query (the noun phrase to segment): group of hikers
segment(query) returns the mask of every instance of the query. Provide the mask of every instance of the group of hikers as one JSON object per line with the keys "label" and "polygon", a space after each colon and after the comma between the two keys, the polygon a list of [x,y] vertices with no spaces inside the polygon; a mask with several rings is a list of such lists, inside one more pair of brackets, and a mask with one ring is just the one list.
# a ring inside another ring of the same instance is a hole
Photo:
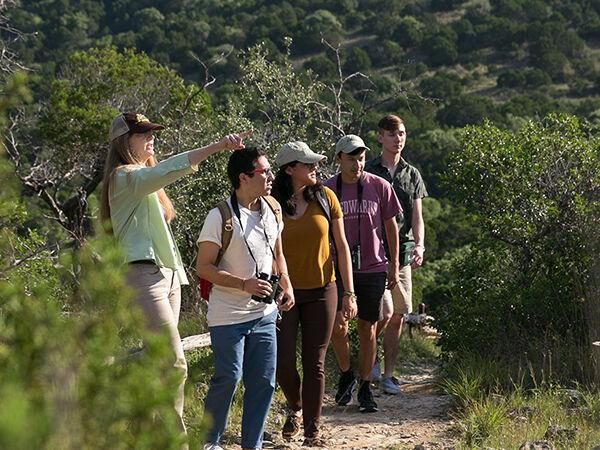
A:
{"label": "group of hikers", "polygon": [[[400,393],[399,382],[393,375],[404,315],[412,311],[411,270],[423,264],[424,230],[421,199],[428,195],[420,173],[400,156],[407,140],[404,121],[393,114],[381,118],[376,137],[381,147],[380,155],[366,162],[367,146],[358,135],[345,135],[336,144],[334,157],[340,171],[322,184],[316,172],[326,156],[313,152],[304,141],[283,144],[275,159],[276,171],[272,168],[263,148],[243,144],[248,133],[228,134],[217,142],[157,162],[154,156],[154,132],[165,128],[140,114],[127,112],[115,117],[109,131],[110,149],[107,156],[101,200],[101,216],[108,230],[116,236],[126,255],[128,281],[151,329],[168,333],[180,382],[174,404],[181,431],[184,435],[183,402],[187,366],[177,326],[181,300],[181,286],[189,283],[169,224],[176,213],[163,187],[198,169],[198,164],[216,152],[233,149],[226,169],[233,193],[208,213],[197,240],[197,274],[210,288],[207,316],[215,367],[204,405],[211,422],[204,450],[219,450],[234,393],[241,378],[244,385],[241,443],[242,449],[262,449],[263,431],[277,380],[284,394],[289,411],[282,430],[283,439],[292,440],[304,432],[303,446],[325,447],[319,428],[325,385],[325,355],[331,343],[340,371],[335,400],[338,405],[349,405],[356,399],[360,412],[376,412],[377,408],[370,382],[378,380],[381,391],[392,395]],[[352,368],[348,330],[349,321],[356,317],[359,342],[358,367]],[[377,337],[383,335],[384,373],[377,357]],[[301,332],[301,377],[296,362],[298,328]]]}

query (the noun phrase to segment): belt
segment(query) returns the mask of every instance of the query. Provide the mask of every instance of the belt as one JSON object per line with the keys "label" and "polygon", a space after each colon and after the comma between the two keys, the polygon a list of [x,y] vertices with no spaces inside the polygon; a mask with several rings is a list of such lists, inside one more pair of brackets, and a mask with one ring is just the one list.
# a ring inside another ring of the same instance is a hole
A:
{"label": "belt", "polygon": [[135,261],[131,261],[127,264],[133,265],[142,264],[147,264],[156,265],[155,261],[153,260],[136,260]]}

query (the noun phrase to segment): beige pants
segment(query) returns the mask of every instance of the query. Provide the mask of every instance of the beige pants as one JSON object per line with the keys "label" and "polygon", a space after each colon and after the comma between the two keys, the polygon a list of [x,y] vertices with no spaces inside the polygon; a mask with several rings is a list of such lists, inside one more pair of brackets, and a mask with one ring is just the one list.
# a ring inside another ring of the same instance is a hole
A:
{"label": "beige pants", "polygon": [[[384,317],[386,316],[386,312],[393,307],[393,314],[408,314],[412,312],[412,274],[410,265],[400,266],[400,278],[398,283],[391,291],[386,289],[383,296]],[[390,318],[392,313],[389,313]]]}
{"label": "beige pants", "polygon": [[179,419],[178,424],[184,434],[186,430],[183,420],[184,387],[187,376],[187,366],[179,333],[177,328],[181,303],[181,287],[176,274],[170,269],[160,268],[152,264],[133,264],[129,266],[128,279],[129,284],[137,293],[134,300],[143,310],[148,327],[153,331],[168,333],[170,342],[174,355],[174,367],[181,375],[181,381],[178,387],[174,406]]}

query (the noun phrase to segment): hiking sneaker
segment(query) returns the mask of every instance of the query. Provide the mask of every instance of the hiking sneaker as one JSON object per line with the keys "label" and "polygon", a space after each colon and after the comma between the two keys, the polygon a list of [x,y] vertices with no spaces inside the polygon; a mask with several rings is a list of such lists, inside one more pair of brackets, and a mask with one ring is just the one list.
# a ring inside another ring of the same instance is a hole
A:
{"label": "hiking sneaker", "polygon": [[371,381],[376,382],[382,381],[381,380],[381,369],[379,360],[377,359],[372,369],[371,374]]}
{"label": "hiking sneaker", "polygon": [[387,394],[396,395],[400,393],[400,388],[392,379],[392,377],[383,377],[379,384],[379,389]]}
{"label": "hiking sneaker", "polygon": [[283,439],[287,440],[291,440],[299,435],[301,431],[300,427],[301,423],[301,417],[297,415],[291,410],[288,414],[285,422],[282,429],[282,435]]}
{"label": "hiking sneaker", "polygon": [[353,403],[353,399],[352,395],[355,388],[357,384],[357,382],[352,371],[350,369],[349,371],[343,372],[340,376],[338,384],[338,389],[335,398],[336,403],[341,406],[345,406],[349,405]]}
{"label": "hiking sneaker", "polygon": [[396,377],[395,376],[391,376],[390,378],[393,383],[398,386],[402,385],[401,384],[401,381]]}
{"label": "hiking sneaker", "polygon": [[208,443],[203,446],[203,450],[225,450],[219,444],[213,443]]}
{"label": "hiking sneaker", "polygon": [[323,439],[319,437],[311,438],[307,437],[303,442],[302,446],[305,447],[312,447],[325,448],[327,447],[327,443]]}
{"label": "hiking sneaker", "polygon": [[359,404],[359,411],[365,413],[376,412],[378,411],[378,407],[374,399],[372,392],[370,388],[370,380],[362,380],[358,393],[357,397]]}

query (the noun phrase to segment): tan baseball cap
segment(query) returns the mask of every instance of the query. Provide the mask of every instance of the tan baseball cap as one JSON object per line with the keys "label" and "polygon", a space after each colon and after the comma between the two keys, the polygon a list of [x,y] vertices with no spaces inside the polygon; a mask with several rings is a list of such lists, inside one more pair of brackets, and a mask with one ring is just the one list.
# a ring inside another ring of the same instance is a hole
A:
{"label": "tan baseball cap", "polygon": [[370,150],[365,144],[363,140],[358,135],[349,134],[339,139],[336,145],[335,149],[335,153],[336,157],[340,152],[347,154],[351,153],[358,149],[365,149],[366,151]]}
{"label": "tan baseball cap", "polygon": [[296,161],[304,163],[317,163],[326,159],[325,155],[318,154],[312,151],[307,144],[301,141],[295,141],[287,143],[282,146],[277,155],[275,161],[275,165],[282,166]]}
{"label": "tan baseball cap", "polygon": [[144,115],[133,112],[124,112],[126,113],[121,113],[114,118],[111,125],[109,133],[109,141],[111,141],[118,137],[128,133],[144,133],[153,130],[161,130],[165,128],[163,125],[153,123]]}

